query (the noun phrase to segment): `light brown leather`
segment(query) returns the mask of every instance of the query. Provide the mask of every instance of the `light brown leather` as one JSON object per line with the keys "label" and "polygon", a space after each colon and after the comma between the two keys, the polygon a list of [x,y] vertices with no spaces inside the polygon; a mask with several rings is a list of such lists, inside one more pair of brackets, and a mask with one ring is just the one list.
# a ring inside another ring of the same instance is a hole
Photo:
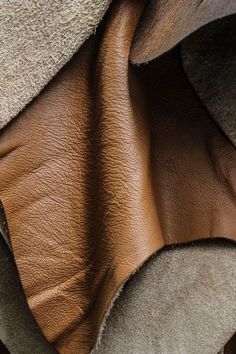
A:
{"label": "light brown leather", "polygon": [[178,50],[173,51],[146,66],[134,67],[129,62],[130,47],[134,32],[144,5],[144,1],[122,0],[113,4],[110,12],[95,36],[88,41],[74,58],[56,77],[33,103],[3,130],[0,135],[1,174],[0,193],[6,212],[15,258],[30,306],[43,332],[62,354],[88,353],[93,347],[106,312],[117,291],[133,272],[152,254],[166,244],[181,242],[210,237],[225,237],[236,239],[235,221],[236,217],[235,193],[236,187],[236,151],[205,111],[189,83],[183,71]]}

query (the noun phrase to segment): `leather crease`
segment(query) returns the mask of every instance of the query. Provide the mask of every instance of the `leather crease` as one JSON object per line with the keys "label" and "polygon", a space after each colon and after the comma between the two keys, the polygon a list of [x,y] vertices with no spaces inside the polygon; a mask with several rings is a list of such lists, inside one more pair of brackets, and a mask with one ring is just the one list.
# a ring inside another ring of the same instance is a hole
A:
{"label": "leather crease", "polygon": [[200,103],[183,72],[179,51],[175,49],[147,65],[136,67],[129,62],[129,55],[132,38],[144,6],[144,1],[116,1],[94,37],[90,38],[74,57],[31,104],[0,132],[1,176],[0,193],[7,217],[13,250],[24,289],[35,318],[49,341],[54,343],[60,354],[89,353],[95,345],[101,324],[117,292],[128,278],[153,254],[166,244],[179,243],[211,237],[226,237],[235,240],[236,205],[230,191],[235,191],[236,157],[235,149],[224,136]]}

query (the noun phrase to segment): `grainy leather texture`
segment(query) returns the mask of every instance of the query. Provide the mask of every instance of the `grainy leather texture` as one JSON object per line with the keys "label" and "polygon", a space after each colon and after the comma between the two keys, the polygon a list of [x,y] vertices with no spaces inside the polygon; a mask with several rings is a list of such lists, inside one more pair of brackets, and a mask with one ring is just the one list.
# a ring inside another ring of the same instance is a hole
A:
{"label": "grainy leather texture", "polygon": [[129,62],[130,47],[134,32],[144,5],[143,1],[124,0],[116,2],[95,36],[88,41],[73,59],[26,109],[0,133],[1,174],[0,193],[6,212],[14,255],[29,304],[39,325],[50,342],[54,343],[61,354],[86,354],[93,348],[106,313],[119,288],[151,255],[165,244],[185,242],[202,238],[224,236],[236,240],[235,222],[236,218],[235,194],[236,154],[235,149],[205,111],[183,72],[178,48],[144,67],[134,67]]}

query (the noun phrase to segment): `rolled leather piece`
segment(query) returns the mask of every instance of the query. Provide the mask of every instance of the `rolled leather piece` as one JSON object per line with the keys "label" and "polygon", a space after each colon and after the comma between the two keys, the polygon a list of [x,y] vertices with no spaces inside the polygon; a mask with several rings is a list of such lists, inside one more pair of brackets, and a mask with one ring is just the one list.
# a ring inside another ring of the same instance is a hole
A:
{"label": "rolled leather piece", "polygon": [[178,48],[145,66],[135,67],[129,61],[131,42],[145,1],[120,0],[115,2],[97,32],[29,106],[1,131],[0,138],[0,195],[6,212],[14,255],[28,302],[38,323],[48,340],[63,354],[88,354],[95,345],[111,305],[125,281],[154,253],[166,244],[180,243],[212,237],[226,237],[236,241],[235,221],[236,217],[235,193],[236,183],[236,153],[235,149],[202,106],[184,73]]}

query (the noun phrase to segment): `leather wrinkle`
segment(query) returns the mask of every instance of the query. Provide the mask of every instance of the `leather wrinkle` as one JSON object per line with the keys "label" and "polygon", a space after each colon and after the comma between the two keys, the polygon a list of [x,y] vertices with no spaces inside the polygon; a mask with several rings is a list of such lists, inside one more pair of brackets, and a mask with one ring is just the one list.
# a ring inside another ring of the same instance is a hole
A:
{"label": "leather wrinkle", "polygon": [[[74,57],[31,104],[0,133],[0,167],[1,174],[0,195],[6,212],[14,255],[26,295],[33,314],[48,340],[63,354],[89,353],[96,343],[100,328],[109,307],[118,291],[129,277],[153,254],[166,244],[181,243],[212,237],[225,237],[235,240],[235,184],[236,154],[235,150],[201,104],[183,72],[179,49],[174,49],[147,65],[136,67],[129,62],[130,47],[134,33],[145,3],[141,1],[121,0],[114,3],[95,36],[91,37]],[[8,155],[4,155],[4,151],[11,151],[17,146],[21,147]]]}

